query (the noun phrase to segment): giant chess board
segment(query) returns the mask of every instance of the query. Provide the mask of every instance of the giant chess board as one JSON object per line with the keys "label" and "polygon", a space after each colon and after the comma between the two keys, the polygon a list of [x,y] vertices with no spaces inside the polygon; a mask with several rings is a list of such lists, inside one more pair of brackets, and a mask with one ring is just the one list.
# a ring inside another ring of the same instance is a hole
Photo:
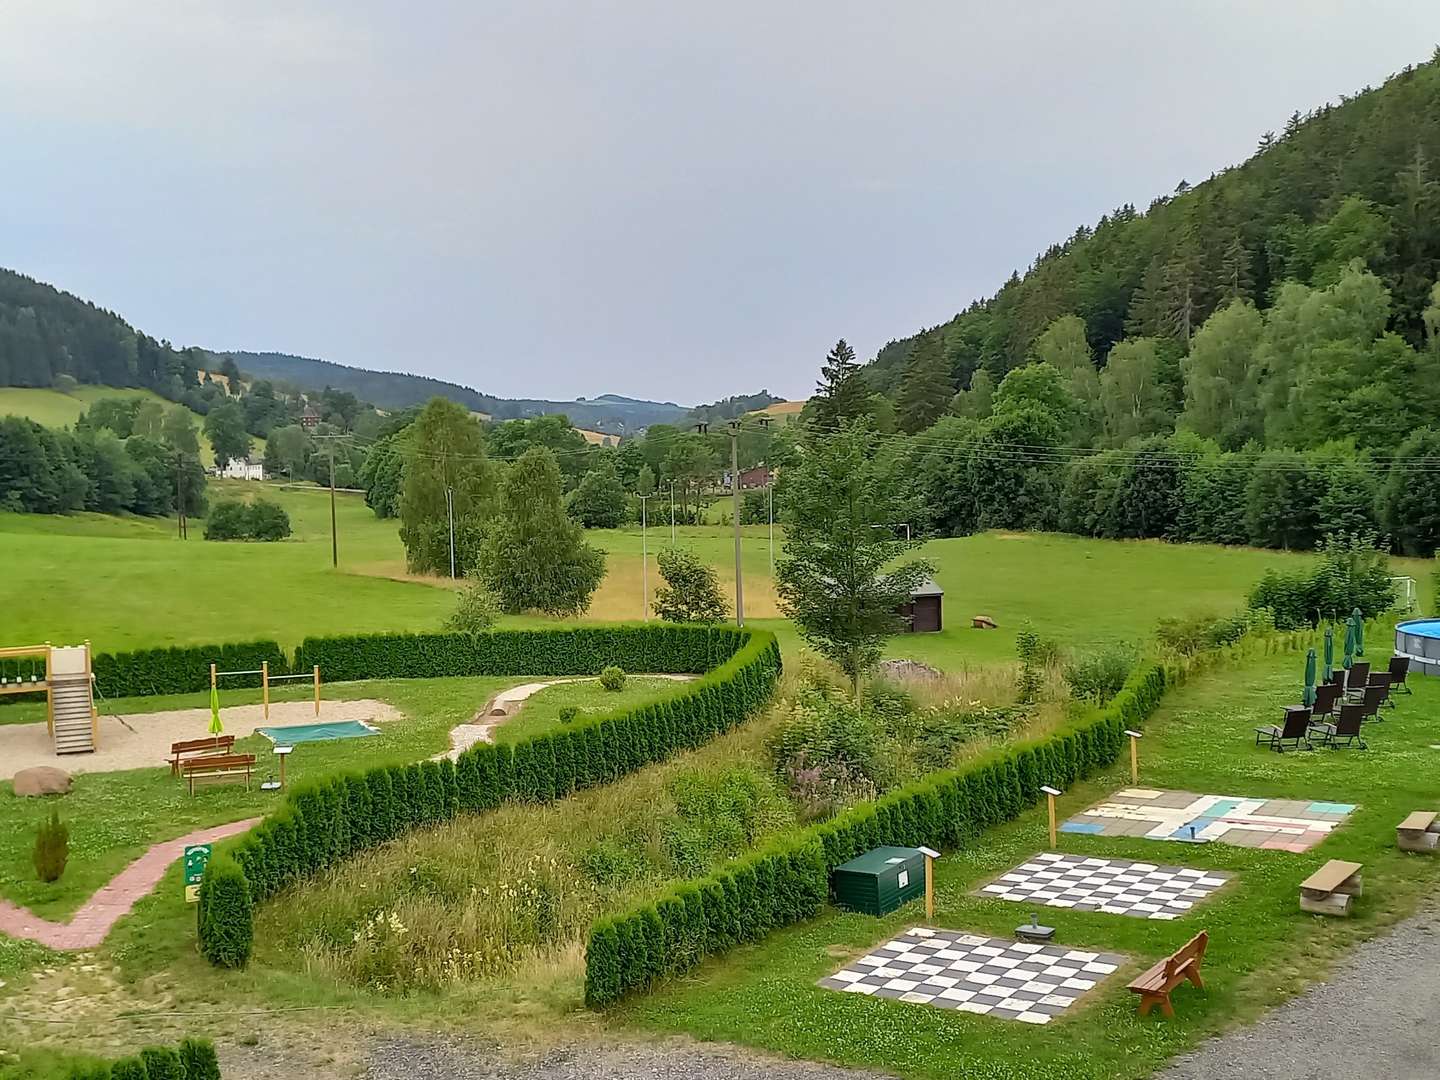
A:
{"label": "giant chess board", "polygon": [[1043,1025],[1068,1010],[1080,997],[1125,964],[1125,956],[1047,945],[1042,945],[915,927],[819,983],[826,988]]}
{"label": "giant chess board", "polygon": [[1218,841],[1245,847],[1304,852],[1322,840],[1357,808],[1353,804],[1282,799],[1261,799],[1137,788],[1121,790],[1107,800],[1060,824],[1061,832],[1115,836],[1130,836],[1190,842]]}
{"label": "giant chess board", "polygon": [[1228,881],[1230,874],[1117,859],[1089,858],[1081,855],[1044,852],[979,889],[977,894],[1041,906],[1118,914],[1157,920],[1171,920],[1183,915]]}

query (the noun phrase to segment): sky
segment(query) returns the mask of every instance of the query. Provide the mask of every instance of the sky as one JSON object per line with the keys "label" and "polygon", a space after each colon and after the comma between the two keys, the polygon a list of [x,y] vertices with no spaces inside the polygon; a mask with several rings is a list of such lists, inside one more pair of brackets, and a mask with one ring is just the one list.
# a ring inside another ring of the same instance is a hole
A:
{"label": "sky", "polygon": [[1129,0],[978,2],[571,0],[368,2],[152,0],[2,0],[0,25],[0,263],[92,300],[175,345],[279,351],[450,379],[496,395],[567,399],[610,392],[689,404],[764,389],[789,398],[809,395],[825,351],[842,336],[866,359],[887,341],[942,322],[1081,225],[1128,201],[1139,205],[1251,154],[1259,137],[1288,117],[1428,59],[1440,37],[1440,7],[1431,0]]}

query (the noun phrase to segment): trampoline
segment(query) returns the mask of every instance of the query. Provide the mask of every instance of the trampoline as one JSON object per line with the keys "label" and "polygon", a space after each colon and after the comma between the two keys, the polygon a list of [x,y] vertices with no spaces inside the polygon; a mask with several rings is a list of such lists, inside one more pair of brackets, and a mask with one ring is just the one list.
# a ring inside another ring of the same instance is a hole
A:
{"label": "trampoline", "polygon": [[300,743],[362,737],[378,734],[378,729],[363,721],[355,720],[271,727],[259,727],[254,730],[277,745],[294,745]]}
{"label": "trampoline", "polygon": [[1440,675],[1440,618],[1426,618],[1403,621],[1397,624],[1395,634],[1395,653],[1411,658],[1411,669],[1429,675]]}

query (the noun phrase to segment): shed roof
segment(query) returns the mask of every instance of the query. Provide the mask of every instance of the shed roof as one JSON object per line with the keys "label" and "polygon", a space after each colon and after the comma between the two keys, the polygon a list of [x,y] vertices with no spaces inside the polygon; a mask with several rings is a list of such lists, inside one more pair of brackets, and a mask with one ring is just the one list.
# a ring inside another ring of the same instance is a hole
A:
{"label": "shed roof", "polygon": [[918,849],[888,846],[881,846],[861,855],[835,868],[840,871],[867,873],[881,873],[895,865],[911,861],[922,856]]}
{"label": "shed roof", "polygon": [[911,594],[913,598],[924,597],[941,597],[944,595],[943,591],[933,579],[927,577],[924,581],[913,590]]}

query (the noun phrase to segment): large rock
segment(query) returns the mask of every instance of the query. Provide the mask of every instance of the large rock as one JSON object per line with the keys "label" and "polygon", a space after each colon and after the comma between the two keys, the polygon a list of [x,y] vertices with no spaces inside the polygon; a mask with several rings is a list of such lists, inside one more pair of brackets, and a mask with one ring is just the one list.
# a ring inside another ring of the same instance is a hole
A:
{"label": "large rock", "polygon": [[900,682],[914,681],[923,682],[942,678],[942,673],[936,669],[910,659],[889,659],[878,664],[878,673],[883,677]]}
{"label": "large rock", "polygon": [[48,795],[61,795],[69,793],[72,782],[70,774],[58,768],[47,766],[38,766],[24,769],[16,773],[13,779],[13,789],[16,796],[28,797]]}

